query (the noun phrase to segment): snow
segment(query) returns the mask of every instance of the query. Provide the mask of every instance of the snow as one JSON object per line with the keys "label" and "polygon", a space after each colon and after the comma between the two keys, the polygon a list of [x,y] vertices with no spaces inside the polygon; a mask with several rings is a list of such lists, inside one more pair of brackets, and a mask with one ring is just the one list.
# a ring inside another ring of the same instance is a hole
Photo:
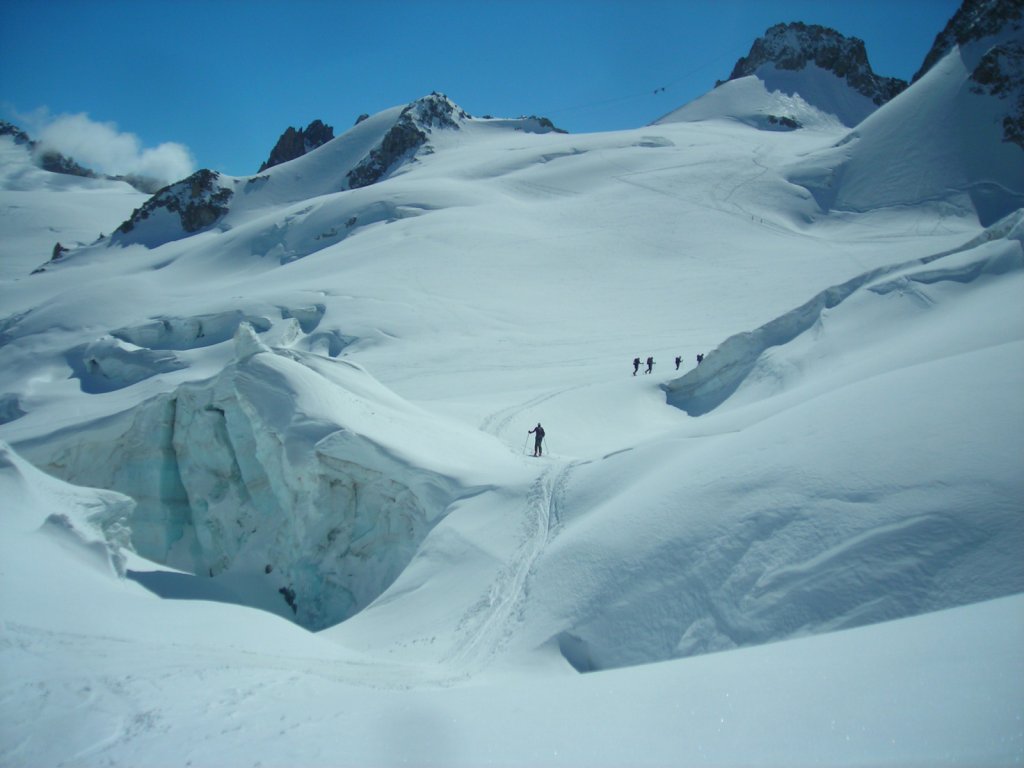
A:
{"label": "snow", "polygon": [[761,65],[756,74],[723,83],[707,94],[659,119],[656,124],[684,121],[697,121],[726,118],[739,121],[757,128],[772,130],[785,130],[785,126],[778,123],[776,119],[784,117],[794,120],[803,128],[837,129],[841,126],[854,127],[877,108],[871,100],[849,87],[843,79],[811,63],[799,71],[780,69],[772,65]]}
{"label": "snow", "polygon": [[[813,159],[790,178],[802,184],[808,184],[823,207],[859,211],[932,201],[976,211],[982,224],[992,224],[1024,205],[1019,179],[1024,178],[1024,158],[1018,147],[1002,140],[1001,111],[1006,108],[999,101],[972,93],[968,77],[972,69],[957,48],[928,71],[921,81],[866,118],[839,146]],[[818,171],[828,169],[825,179],[813,180]]]}
{"label": "snow", "polygon": [[[980,120],[956,50],[929,74],[851,130],[805,100],[744,77],[644,129],[578,136],[542,132],[537,121],[459,118],[457,129],[432,124],[427,144],[372,186],[348,190],[345,175],[380,142],[403,108],[387,110],[304,156],[251,178],[219,178],[233,192],[224,218],[196,234],[141,223],[133,242],[69,238],[82,206],[95,206],[114,227],[143,202],[112,183],[57,182],[12,151],[3,154],[2,202],[32,215],[3,229],[41,260],[4,259],[0,307],[0,763],[15,765],[992,765],[1024,763],[1024,481],[1020,472],[1024,446],[1024,235],[1019,151],[982,132],[970,148],[959,142]],[[779,132],[758,117],[801,109],[801,130]],[[48,219],[75,248],[37,275],[56,238]],[[528,456],[538,420],[547,432],[545,457]],[[656,369],[632,376],[631,359],[651,355]]]}
{"label": "snow", "polygon": [[[29,149],[15,143],[12,136],[1,136],[0,141],[0,223],[4,236],[0,241],[0,279],[11,279],[26,274],[50,260],[56,241],[68,248],[94,242],[102,235],[111,233],[135,207],[141,205],[148,197],[126,183],[50,173],[33,166]],[[26,194],[33,198],[31,204],[26,204]]]}

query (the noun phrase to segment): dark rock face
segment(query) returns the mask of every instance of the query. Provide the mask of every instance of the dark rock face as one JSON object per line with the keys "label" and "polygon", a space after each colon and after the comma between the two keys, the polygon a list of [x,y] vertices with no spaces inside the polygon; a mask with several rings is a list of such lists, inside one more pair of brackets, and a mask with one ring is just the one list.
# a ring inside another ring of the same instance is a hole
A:
{"label": "dark rock face", "polygon": [[16,126],[6,121],[0,121],[0,136],[12,136],[16,144],[23,145],[27,145],[31,148],[35,145],[27,134]]}
{"label": "dark rock face", "polygon": [[857,38],[848,38],[829,28],[797,22],[788,24],[778,24],[768,29],[764,36],[754,42],[748,55],[738,60],[728,80],[736,79],[754,74],[764,64],[773,64],[780,69],[799,71],[811,63],[846,80],[850,87],[870,99],[877,105],[884,104],[907,87],[906,81],[876,75],[871,68],[863,41]]}
{"label": "dark rock face", "polygon": [[999,34],[1008,28],[1021,31],[1024,14],[1024,4],[1019,0],[965,0],[961,6],[944,28],[937,36],[921,67],[913,77],[911,82],[916,82],[956,45],[962,45]]}
{"label": "dark rock face", "polygon": [[259,167],[259,172],[280,164],[300,157],[326,143],[334,138],[333,127],[325,124],[318,119],[310,123],[304,130],[288,127],[282,135],[271,152],[269,158]]}
{"label": "dark rock face", "polygon": [[228,212],[228,203],[233,193],[232,189],[220,185],[220,174],[203,168],[182,181],[165,187],[157,193],[140,208],[135,210],[130,218],[119,226],[116,233],[126,234],[130,232],[141,222],[147,219],[161,207],[178,214],[184,232],[192,233],[211,226]]}
{"label": "dark rock face", "polygon": [[[1024,149],[1024,2],[1020,0],[964,0],[963,4],[936,39],[921,68],[913,77],[915,82],[956,46],[969,47],[976,43],[981,44],[964,59],[975,67],[970,75],[972,92],[1002,100],[1006,105],[1002,121],[1004,141],[1013,143]],[[984,50],[986,38],[991,38],[989,50]]]}
{"label": "dark rock face", "polygon": [[43,169],[51,172],[88,178],[96,178],[97,174],[58,152],[50,150],[40,152],[37,156],[37,162]]}
{"label": "dark rock face", "polygon": [[1015,144],[1024,149],[1024,42],[1012,41],[1005,44],[994,47],[985,54],[971,76],[973,83],[971,87],[973,93],[986,94],[1008,102],[1006,113],[1003,118],[1003,140]]}
{"label": "dark rock face", "polygon": [[467,114],[442,94],[436,92],[410,104],[403,110],[395,124],[385,135],[379,146],[373,149],[367,157],[347,174],[348,187],[352,189],[364,187],[379,181],[404,157],[410,156],[427,143],[428,135],[434,129],[460,130],[458,120],[469,118]]}
{"label": "dark rock face", "polygon": [[56,151],[42,149],[39,143],[31,139],[28,134],[7,121],[0,121],[0,136],[12,136],[16,144],[26,146],[34,155],[36,164],[45,170],[52,172],[88,178],[97,178],[98,176],[95,172],[80,165],[72,159],[67,157]]}

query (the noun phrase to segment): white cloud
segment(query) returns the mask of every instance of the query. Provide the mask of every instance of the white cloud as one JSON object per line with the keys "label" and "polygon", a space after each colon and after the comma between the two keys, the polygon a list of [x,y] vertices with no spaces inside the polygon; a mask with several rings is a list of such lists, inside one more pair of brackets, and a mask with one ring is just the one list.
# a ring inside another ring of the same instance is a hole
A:
{"label": "white cloud", "polygon": [[44,147],[55,150],[100,173],[115,175],[132,174],[150,177],[168,183],[184,178],[194,171],[195,161],[187,147],[178,143],[166,142],[152,148],[146,148],[135,134],[120,131],[114,123],[95,122],[85,113],[50,116],[43,111],[37,111],[33,116],[37,127],[30,132]]}

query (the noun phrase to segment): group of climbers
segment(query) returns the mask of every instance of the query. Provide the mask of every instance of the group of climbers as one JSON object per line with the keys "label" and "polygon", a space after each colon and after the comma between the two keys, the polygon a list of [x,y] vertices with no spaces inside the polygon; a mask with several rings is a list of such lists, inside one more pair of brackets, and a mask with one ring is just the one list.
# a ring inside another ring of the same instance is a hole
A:
{"label": "group of climbers", "polygon": [[[527,432],[534,435],[534,451],[533,456],[538,457],[542,455],[543,451],[543,442],[545,435],[545,430],[539,422],[535,427]],[[646,358],[646,367],[643,373],[648,374],[652,373],[655,362],[652,355]],[[641,364],[641,357],[635,357],[633,361],[633,375],[636,376]],[[676,369],[678,371],[683,360],[682,356],[677,355],[674,360]],[[696,354],[696,361],[698,365],[703,361],[704,357],[703,353]]]}
{"label": "group of climbers", "polygon": [[[646,358],[646,367],[643,373],[648,374],[652,373],[655,362],[652,355]],[[633,376],[636,376],[641,364],[641,357],[635,357],[633,361]],[[677,355],[674,360],[675,364],[675,369],[678,371],[683,360],[682,356]],[[703,361],[704,357],[703,353],[696,355],[696,361],[698,365]]]}

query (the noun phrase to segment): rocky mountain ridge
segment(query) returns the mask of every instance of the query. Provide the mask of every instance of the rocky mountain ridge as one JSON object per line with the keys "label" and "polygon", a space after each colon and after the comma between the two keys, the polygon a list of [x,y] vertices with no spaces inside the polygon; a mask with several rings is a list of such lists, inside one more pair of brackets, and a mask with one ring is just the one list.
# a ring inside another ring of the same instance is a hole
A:
{"label": "rocky mountain ridge", "polygon": [[266,161],[261,164],[258,172],[262,172],[271,167],[300,157],[334,138],[334,128],[315,118],[305,129],[298,129],[289,126],[281,136]]}
{"label": "rocky mountain ridge", "polygon": [[435,129],[460,130],[460,121],[470,119],[470,115],[456,105],[444,94],[433,92],[428,96],[411,103],[402,111],[394,126],[386,133],[378,147],[371,151],[367,157],[347,174],[349,188],[354,189],[368,186],[380,180],[405,156],[412,154],[427,143],[428,135]]}
{"label": "rocky mountain ridge", "polygon": [[913,77],[914,82],[921,78],[941,59],[955,47],[959,47],[965,63],[971,70],[971,90],[974,94],[991,96],[1001,102],[1001,120],[1003,128],[1003,140],[1024,148],[1024,3],[1019,0],[964,0],[963,4],[938,35],[921,68]]}
{"label": "rocky mountain ridge", "polygon": [[212,225],[228,212],[228,203],[233,194],[233,189],[221,183],[221,175],[208,169],[201,169],[185,179],[162,188],[140,208],[133,211],[131,217],[120,225],[114,234],[114,239],[127,234],[159,211],[164,210],[177,216],[184,234],[191,234]]}
{"label": "rocky mountain ridge", "polygon": [[724,82],[756,74],[764,65],[773,65],[779,69],[799,71],[813,64],[846,80],[850,87],[880,106],[905,89],[908,84],[899,78],[883,77],[875,74],[869,63],[864,42],[858,38],[845,36],[835,30],[822,26],[794,22],[776,24],[767,30],[765,35],[755,40],[747,56],[739,59],[728,79],[717,83],[716,87]]}
{"label": "rocky mountain ridge", "polygon": [[[405,106],[385,111],[372,118],[361,118],[352,129],[315,147],[310,146],[334,130],[317,120],[303,132],[290,128],[274,150],[280,159],[294,150],[302,150],[297,156],[268,167],[258,175],[236,179],[205,168],[182,180],[161,189],[116,230],[110,241],[123,244],[138,243],[152,247],[193,234],[213,226],[230,213],[236,192],[246,199],[242,206],[259,205],[265,189],[278,189],[269,195],[279,204],[282,193],[293,201],[323,194],[363,188],[383,180],[404,164],[436,151],[428,142],[441,131],[458,131],[474,118],[443,94],[435,92]],[[535,117],[495,121],[505,129],[540,133],[559,132],[549,119]],[[311,163],[320,170],[304,176],[293,163]],[[366,222],[390,216],[386,207],[366,216]],[[348,231],[365,218],[359,215],[347,221],[344,231]],[[338,237],[339,227],[330,227],[323,235],[329,239]],[[313,151],[329,153],[321,159],[312,158]],[[282,187],[290,187],[290,192],[280,192]],[[312,175],[320,180],[311,185]]]}
{"label": "rocky mountain ridge", "polygon": [[1024,5],[1020,0],[965,0],[961,6],[944,28],[937,36],[921,67],[914,75],[911,82],[916,82],[940,59],[948,53],[954,46],[966,44],[997,35],[1007,30],[1019,38],[1021,34]]}

